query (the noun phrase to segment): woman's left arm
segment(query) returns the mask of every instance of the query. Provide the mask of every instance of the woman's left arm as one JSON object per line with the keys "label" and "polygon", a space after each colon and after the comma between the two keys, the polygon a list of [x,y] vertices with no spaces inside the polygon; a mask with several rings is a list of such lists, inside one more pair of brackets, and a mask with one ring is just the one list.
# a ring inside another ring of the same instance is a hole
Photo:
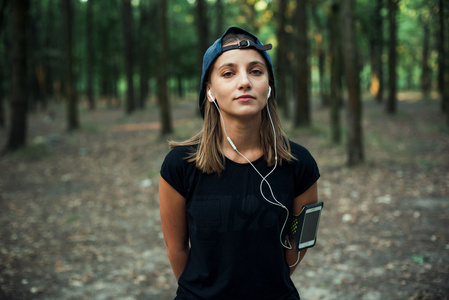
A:
{"label": "woman's left arm", "polygon": [[[317,182],[315,182],[310,188],[300,195],[295,198],[293,205],[292,214],[297,215],[301,212],[303,206],[314,203],[318,202],[318,191]],[[293,265],[298,259],[298,253],[294,247],[294,243],[293,239],[290,239],[290,243],[293,248],[291,249],[286,249],[286,260],[289,266]],[[308,249],[303,249],[300,253],[299,261],[296,265],[290,268],[290,275],[292,275],[294,271],[304,257]]]}

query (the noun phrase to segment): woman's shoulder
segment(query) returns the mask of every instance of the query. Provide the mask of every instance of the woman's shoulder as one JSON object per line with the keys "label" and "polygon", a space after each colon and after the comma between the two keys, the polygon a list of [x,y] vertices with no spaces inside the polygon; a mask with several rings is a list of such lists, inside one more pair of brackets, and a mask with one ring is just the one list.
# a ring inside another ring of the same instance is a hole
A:
{"label": "woman's shoulder", "polygon": [[292,154],[296,159],[300,159],[303,157],[310,157],[312,156],[308,149],[301,145],[297,143],[290,140],[289,141],[290,145]]}
{"label": "woman's shoulder", "polygon": [[182,158],[191,154],[196,150],[193,147],[189,146],[175,146],[168,152],[167,156],[169,156],[172,158]]}
{"label": "woman's shoulder", "polygon": [[165,158],[164,163],[177,164],[184,164],[187,160],[195,152],[195,148],[194,148],[190,146],[177,146],[173,148],[167,153],[167,154]]}

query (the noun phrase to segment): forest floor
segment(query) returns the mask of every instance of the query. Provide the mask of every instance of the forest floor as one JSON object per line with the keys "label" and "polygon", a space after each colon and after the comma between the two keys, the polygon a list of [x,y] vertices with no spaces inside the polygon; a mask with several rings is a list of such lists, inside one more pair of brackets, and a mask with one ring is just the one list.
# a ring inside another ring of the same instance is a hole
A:
{"label": "forest floor", "polygon": [[[126,117],[121,110],[101,108],[92,113],[83,107],[80,112],[82,129],[72,133],[65,132],[65,112],[62,105],[53,105],[50,114],[38,112],[29,116],[29,145],[21,151],[0,158],[0,299],[174,299],[176,284],[165,251],[158,208],[158,182],[160,165],[168,150],[166,139],[159,136],[158,109],[152,104],[144,111]],[[436,100],[428,102],[419,101],[419,94],[400,94],[397,116],[385,115],[382,107],[368,100],[364,105],[365,164],[351,168],[346,167],[346,150],[344,144],[336,147],[329,142],[328,110],[319,108],[313,109],[313,126],[307,129],[292,129],[289,121],[283,124],[290,138],[308,148],[318,162],[322,176],[319,181],[319,198],[325,203],[316,247],[310,250],[292,277],[303,299],[309,300],[354,299],[372,300],[395,299],[449,299],[449,132]],[[175,133],[167,138],[181,140],[190,136],[201,127],[194,100],[173,103]],[[0,146],[5,145],[7,129],[0,129]]]}

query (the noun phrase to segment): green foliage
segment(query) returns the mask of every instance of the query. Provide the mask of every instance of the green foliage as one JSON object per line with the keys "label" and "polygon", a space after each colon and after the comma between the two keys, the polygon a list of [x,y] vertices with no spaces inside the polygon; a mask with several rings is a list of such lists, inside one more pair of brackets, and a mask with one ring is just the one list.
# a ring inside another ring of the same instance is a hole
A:
{"label": "green foliage", "polygon": [[[94,89],[96,96],[121,97],[126,87],[122,84],[124,76],[123,37],[122,30],[121,0],[72,0],[74,22],[73,31],[73,47],[76,88],[79,95],[85,94],[87,75],[87,31],[92,30],[94,43],[93,50]],[[63,38],[60,0],[41,0],[30,2],[30,52],[29,73],[31,78],[41,71],[41,82],[32,84],[31,98],[38,102],[61,94],[63,77]],[[398,72],[400,89],[418,89],[420,81],[422,53],[423,25],[429,24],[431,32],[431,50],[429,63],[433,82],[435,82],[438,68],[435,36],[438,28],[436,0],[400,0],[399,4],[398,21],[398,54],[399,59]],[[180,83],[192,93],[196,93],[201,69],[198,39],[195,22],[196,16],[196,0],[168,1],[169,59],[168,73],[170,79],[177,83],[170,85],[173,91]],[[277,20],[279,15],[277,0],[222,0],[222,9],[218,11],[218,0],[207,0],[206,5],[206,18],[202,21],[208,24],[208,44],[212,43],[225,28],[232,25],[242,26],[258,35],[262,41],[274,43],[275,47],[271,54],[275,60]],[[137,88],[140,78],[139,68],[149,69],[149,81],[155,79],[159,71],[157,48],[159,44],[158,23],[158,6],[155,0],[133,0],[133,33],[135,60],[135,82]],[[312,92],[316,93],[320,86],[318,82],[318,46],[314,38],[317,33],[321,34],[324,51],[328,52],[328,20],[331,0],[308,0],[309,56],[312,71],[311,80]],[[370,81],[370,54],[369,40],[375,37],[374,14],[376,1],[364,0],[355,0],[357,39],[360,52],[362,88],[368,88]],[[7,66],[10,61],[11,22],[10,5],[7,5],[5,19],[0,22],[0,52],[2,65]],[[289,57],[293,58],[295,43],[295,12],[296,0],[289,0],[288,5],[286,30],[289,34]],[[87,27],[86,18],[88,1],[92,1],[93,17],[92,29]],[[381,12],[384,19],[384,46],[388,41],[387,11],[385,2]],[[2,84],[6,95],[9,87],[10,68],[4,68]],[[217,19],[221,15],[223,21],[222,28],[218,28]],[[329,67],[325,66],[325,81],[329,76]],[[387,63],[386,51],[384,51],[384,63]],[[154,95],[155,89],[149,91]],[[144,55],[137,55],[143,51]]]}

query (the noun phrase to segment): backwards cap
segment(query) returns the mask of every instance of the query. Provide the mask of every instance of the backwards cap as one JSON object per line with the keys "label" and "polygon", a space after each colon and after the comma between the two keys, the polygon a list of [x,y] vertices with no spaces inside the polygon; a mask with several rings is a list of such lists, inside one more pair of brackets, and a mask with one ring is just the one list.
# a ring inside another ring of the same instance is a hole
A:
{"label": "backwards cap", "polygon": [[[201,82],[201,86],[199,96],[199,103],[200,113],[204,119],[204,104],[203,104],[206,94],[206,89],[205,78],[208,71],[214,62],[223,52],[234,49],[254,49],[258,50],[268,63],[267,67],[269,71],[271,77],[273,82],[272,92],[274,96],[275,89],[274,84],[274,75],[272,63],[271,58],[267,50],[271,50],[272,46],[271,44],[263,45],[256,36],[249,32],[241,28],[237,27],[229,27],[225,32],[225,33],[210,46],[205,53],[203,59]],[[245,40],[223,47],[222,42],[223,38],[230,33],[241,34],[245,34],[253,37],[256,41],[256,43],[252,42],[254,41]]]}

